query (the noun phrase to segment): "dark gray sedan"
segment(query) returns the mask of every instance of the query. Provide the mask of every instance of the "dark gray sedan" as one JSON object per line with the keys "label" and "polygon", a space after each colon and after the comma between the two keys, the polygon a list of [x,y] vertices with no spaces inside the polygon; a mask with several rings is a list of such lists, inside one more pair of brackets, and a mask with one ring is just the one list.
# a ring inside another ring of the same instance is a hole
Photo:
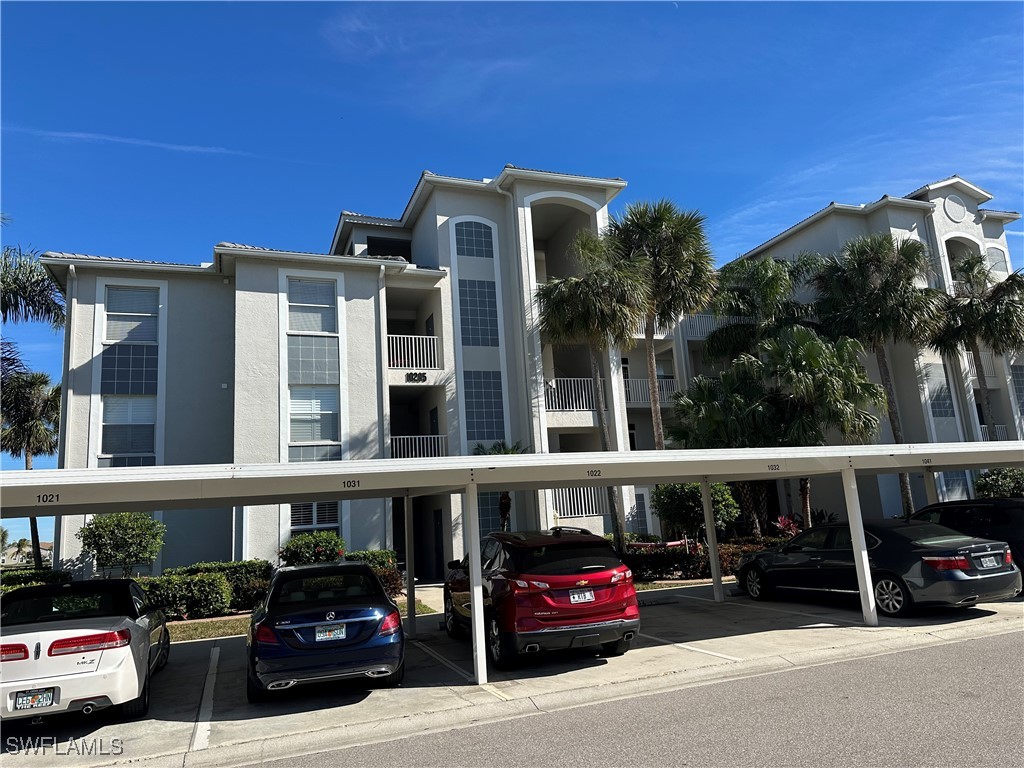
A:
{"label": "dark gray sedan", "polygon": [[[879,611],[888,616],[903,616],[915,605],[967,606],[1011,598],[1020,593],[1022,586],[1021,572],[1014,563],[1009,546],[1003,542],[973,538],[936,524],[902,520],[867,521],[864,525],[875,598]],[[740,588],[758,601],[778,593],[823,592],[858,593],[850,530],[845,522],[815,527],[798,535],[786,544],[771,550],[744,555],[739,562],[738,579]]]}

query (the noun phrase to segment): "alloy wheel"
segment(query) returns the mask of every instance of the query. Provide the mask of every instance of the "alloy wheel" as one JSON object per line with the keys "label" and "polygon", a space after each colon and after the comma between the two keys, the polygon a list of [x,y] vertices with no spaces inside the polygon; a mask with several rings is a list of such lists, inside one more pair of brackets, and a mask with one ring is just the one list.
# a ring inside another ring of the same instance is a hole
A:
{"label": "alloy wheel", "polygon": [[876,602],[880,610],[884,613],[891,616],[899,614],[905,605],[906,599],[903,588],[900,584],[889,578],[882,578],[875,585],[875,596]]}
{"label": "alloy wheel", "polygon": [[748,593],[752,598],[756,599],[761,596],[762,589],[761,574],[756,569],[752,568],[747,571],[746,578],[746,588]]}
{"label": "alloy wheel", "polygon": [[452,599],[450,595],[445,595],[444,602],[444,620],[446,630],[450,636],[456,631]]}
{"label": "alloy wheel", "polygon": [[496,618],[491,618],[488,625],[488,647],[492,660],[497,664],[503,660],[503,649],[500,629]]}

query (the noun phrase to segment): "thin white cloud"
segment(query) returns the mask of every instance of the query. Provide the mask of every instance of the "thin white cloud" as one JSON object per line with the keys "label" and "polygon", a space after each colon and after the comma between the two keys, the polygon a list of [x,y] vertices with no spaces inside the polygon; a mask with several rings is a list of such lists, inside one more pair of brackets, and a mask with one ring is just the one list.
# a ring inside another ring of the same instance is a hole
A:
{"label": "thin white cloud", "polygon": [[254,157],[252,153],[222,147],[212,146],[179,144],[155,141],[130,137],[123,137],[97,133],[73,131],[57,131],[11,126],[4,126],[4,130],[8,130],[44,138],[57,140],[120,144],[152,148],[176,152],[198,154],[209,154]]}

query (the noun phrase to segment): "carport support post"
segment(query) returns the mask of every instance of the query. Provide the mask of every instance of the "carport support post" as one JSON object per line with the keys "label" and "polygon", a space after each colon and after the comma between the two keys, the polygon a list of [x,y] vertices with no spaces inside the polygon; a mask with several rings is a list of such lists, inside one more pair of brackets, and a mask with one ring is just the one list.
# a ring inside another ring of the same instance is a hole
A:
{"label": "carport support post", "polygon": [[937,476],[935,472],[931,470],[926,471],[925,484],[926,500],[929,505],[937,503],[939,500]]}
{"label": "carport support post", "polygon": [[484,631],[484,614],[482,582],[481,544],[478,509],[478,492],[476,483],[469,483],[465,489],[466,501],[463,510],[463,524],[466,533],[470,578],[471,619],[472,625],[471,629],[475,682],[479,685],[487,684],[487,672]]}
{"label": "carport support post", "polygon": [[864,621],[867,626],[878,626],[878,622],[871,575],[868,560],[867,549],[855,472],[852,468],[843,468],[841,472],[853,547],[855,568],[857,575]]}
{"label": "carport support post", "polygon": [[403,502],[403,514],[405,534],[406,586],[407,603],[406,634],[410,637],[416,637],[416,615],[415,578],[414,574],[415,566],[414,543],[414,517],[411,505],[412,501],[410,495],[405,495]]}
{"label": "carport support post", "polygon": [[706,535],[708,546],[708,553],[712,575],[714,600],[721,603],[725,600],[717,538],[709,478],[705,476],[701,478],[700,483],[704,514]]}

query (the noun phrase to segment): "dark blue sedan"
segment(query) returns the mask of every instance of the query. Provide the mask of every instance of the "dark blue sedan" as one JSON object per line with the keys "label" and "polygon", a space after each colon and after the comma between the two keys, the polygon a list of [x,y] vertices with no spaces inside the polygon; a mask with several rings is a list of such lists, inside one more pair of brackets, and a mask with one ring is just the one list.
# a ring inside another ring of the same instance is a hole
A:
{"label": "dark blue sedan", "polygon": [[265,700],[271,691],[288,689],[298,684],[353,678],[374,679],[387,686],[396,686],[403,680],[405,638],[399,611],[369,566],[363,563],[338,563],[279,568],[274,574],[265,600],[253,612],[247,639],[247,695],[250,702]]}

